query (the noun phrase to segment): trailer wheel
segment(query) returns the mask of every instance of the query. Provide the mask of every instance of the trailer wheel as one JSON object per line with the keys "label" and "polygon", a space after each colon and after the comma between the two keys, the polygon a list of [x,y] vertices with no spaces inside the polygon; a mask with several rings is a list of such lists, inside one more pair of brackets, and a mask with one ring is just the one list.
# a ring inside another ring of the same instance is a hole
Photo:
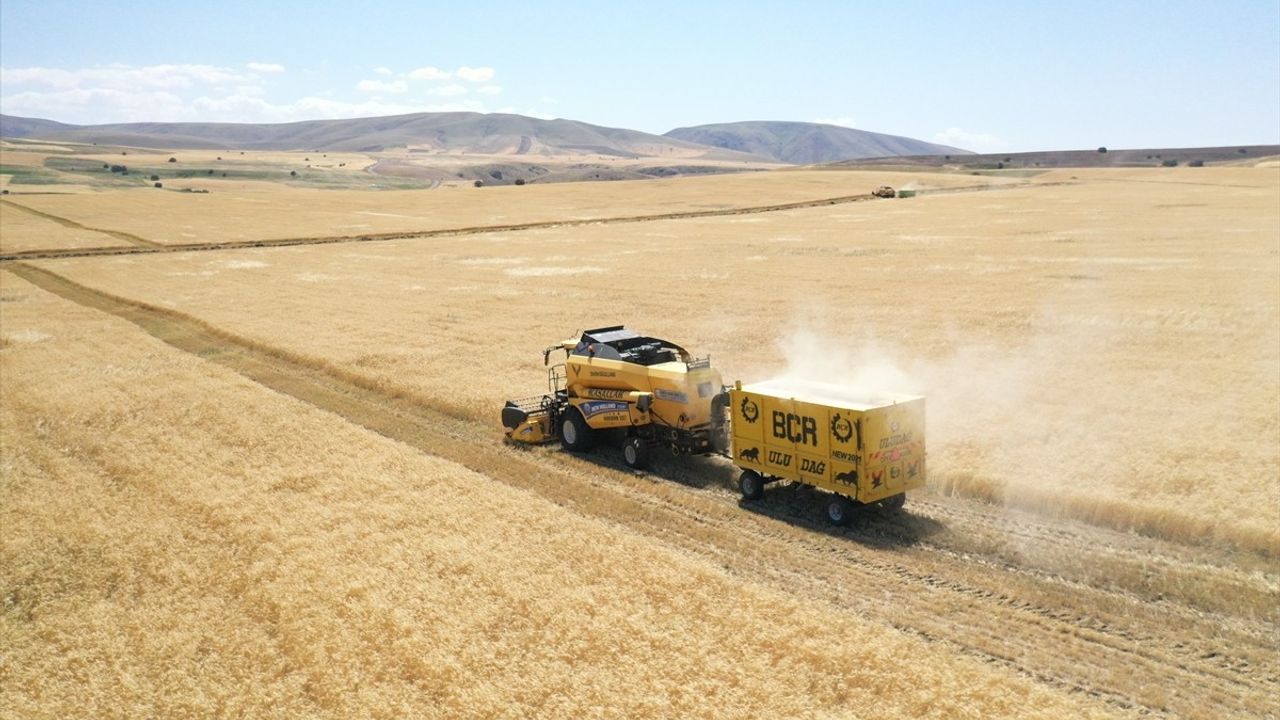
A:
{"label": "trailer wheel", "polygon": [[852,504],[846,497],[838,495],[832,495],[828,500],[826,508],[827,517],[833,525],[840,526],[847,524],[852,513]]}
{"label": "trailer wheel", "polygon": [[646,442],[639,437],[633,436],[626,439],[623,444],[622,449],[624,463],[630,468],[639,470],[648,467],[650,458],[649,448]]}
{"label": "trailer wheel", "polygon": [[888,511],[895,512],[900,510],[904,507],[906,500],[906,496],[904,492],[884,499],[878,503],[880,507]]}
{"label": "trailer wheel", "polygon": [[562,414],[560,432],[563,449],[573,452],[584,452],[591,449],[594,444],[594,432],[587,424],[580,411],[576,408],[571,407]]}
{"label": "trailer wheel", "polygon": [[746,500],[758,500],[762,498],[764,494],[764,481],[761,475],[752,470],[744,470],[740,476],[739,481],[739,488],[742,495]]}

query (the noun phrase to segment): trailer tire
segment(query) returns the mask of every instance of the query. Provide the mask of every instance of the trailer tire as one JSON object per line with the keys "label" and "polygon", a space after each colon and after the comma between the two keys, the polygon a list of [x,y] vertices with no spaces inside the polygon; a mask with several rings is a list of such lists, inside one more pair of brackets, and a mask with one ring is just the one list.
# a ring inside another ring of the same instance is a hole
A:
{"label": "trailer tire", "polygon": [[563,448],[571,452],[584,452],[590,450],[594,445],[594,431],[587,424],[578,408],[570,407],[562,414],[561,419],[560,435]]}
{"label": "trailer tire", "polygon": [[650,455],[648,444],[640,437],[633,436],[627,438],[624,442],[622,448],[624,463],[630,468],[640,470],[649,467]]}
{"label": "trailer tire", "polygon": [[906,500],[906,496],[904,492],[884,499],[879,502],[879,506],[886,511],[895,512],[899,511],[905,506]]}
{"label": "trailer tire", "polygon": [[763,497],[765,484],[762,476],[758,473],[752,470],[744,470],[739,478],[739,489],[742,495],[745,500],[758,500]]}
{"label": "trailer tire", "polygon": [[839,526],[843,526],[848,523],[853,510],[852,504],[846,497],[839,495],[831,495],[827,502],[826,513],[829,521],[834,525]]}

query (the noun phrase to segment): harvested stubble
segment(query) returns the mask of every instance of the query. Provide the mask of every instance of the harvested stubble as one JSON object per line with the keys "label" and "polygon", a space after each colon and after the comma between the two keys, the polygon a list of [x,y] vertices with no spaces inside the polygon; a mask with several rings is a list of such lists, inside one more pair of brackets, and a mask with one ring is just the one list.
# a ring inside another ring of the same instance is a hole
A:
{"label": "harvested stubble", "polygon": [[265,344],[283,347],[479,418],[491,418],[503,399],[544,387],[536,351],[578,327],[622,321],[712,353],[728,378],[759,379],[791,371],[810,377],[912,386],[930,397],[931,476],[935,490],[975,495],[1173,539],[1231,543],[1280,555],[1280,269],[1277,265],[1278,169],[1206,169],[1192,181],[1160,171],[1073,171],[1073,184],[845,205],[749,216],[549,229],[414,241],[131,259],[59,261],[45,266],[96,288],[180,310]]}
{"label": "harvested stubble", "polygon": [[1090,700],[1038,687],[1010,673],[861,620],[736,579],[707,559],[686,555],[383,438],[161,343],[125,322],[67,302],[0,272],[3,315],[0,530],[0,714],[10,717],[180,717],[244,715],[256,717],[463,717],[572,716],[659,717],[996,716],[1039,717],[1100,715]]}

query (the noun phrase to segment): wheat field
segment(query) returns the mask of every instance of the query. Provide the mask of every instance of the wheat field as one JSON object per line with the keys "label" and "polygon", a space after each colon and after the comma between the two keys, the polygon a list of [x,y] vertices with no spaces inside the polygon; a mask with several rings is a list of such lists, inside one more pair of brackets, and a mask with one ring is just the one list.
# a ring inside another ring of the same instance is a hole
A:
{"label": "wheat field", "polygon": [[58,222],[34,213],[17,204],[0,201],[0,252],[20,252],[53,248],[68,249],[99,248],[128,246],[127,242],[100,232]]}
{"label": "wheat field", "polygon": [[[873,712],[926,717],[1014,715],[1032,717],[1101,715],[1096,703],[1037,687],[1027,680],[893,631],[735,578],[710,560],[682,554],[373,434],[165,345],[122,320],[108,319],[4,274],[4,418],[3,589],[0,707],[6,717],[102,717],[242,715],[257,717],[488,717],[598,715],[625,717],[815,717]],[[895,671],[902,658],[912,658],[910,674]]]}
{"label": "wheat field", "polygon": [[[189,252],[133,245],[128,252],[0,265],[1,481],[0,487],[1,715],[69,715],[799,717],[1275,716],[1280,669],[1275,630],[1280,613],[1280,167],[1239,167],[1060,171],[1029,178],[930,173],[789,171],[652,182],[375,193],[270,189],[192,197],[141,190],[7,198],[51,216],[158,244],[354,234],[405,233],[389,240]],[[929,398],[930,484],[898,518],[871,513],[849,530],[828,529],[803,488],[777,488],[760,504],[739,505],[726,461],[667,458],[649,475],[620,471],[606,450],[587,458],[503,446],[496,413],[504,399],[539,393],[546,383],[539,350],[586,327],[622,322],[710,354],[727,381],[792,376],[921,392]],[[756,207],[858,195],[881,183],[922,187],[916,199],[840,202],[783,210]],[[64,240],[21,218],[3,226],[5,247],[59,247]],[[734,211],[708,217],[634,218],[703,210]]]}
{"label": "wheat field", "polygon": [[777,213],[534,230],[360,245],[266,249],[227,256],[200,253],[60,261],[46,266],[104,291],[187,313],[226,329],[368,375],[389,387],[410,390],[478,418],[490,418],[505,398],[541,389],[539,350],[580,328],[624,322],[710,352],[730,378],[751,381],[789,372],[841,382],[891,383],[928,394],[935,483],[1171,536],[1209,535],[1280,553],[1280,441],[1273,431],[1280,399],[1280,330],[1277,326],[1277,170],[1218,170],[1222,187],[1210,196],[1199,186],[1095,174],[1094,182],[811,208]]}
{"label": "wheat field", "polygon": [[435,190],[389,190],[374,192],[323,190],[255,183],[203,193],[183,193],[149,189],[87,193],[13,196],[12,202],[89,226],[127,232],[160,244],[240,242],[271,239],[369,235],[532,223],[579,222],[606,218],[731,209],[866,194],[882,183],[942,188],[1009,183],[1010,179],[934,173],[850,172],[789,170],[781,183],[774,173],[747,173],[721,176],[676,178],[639,182],[612,182],[490,187],[452,187]]}

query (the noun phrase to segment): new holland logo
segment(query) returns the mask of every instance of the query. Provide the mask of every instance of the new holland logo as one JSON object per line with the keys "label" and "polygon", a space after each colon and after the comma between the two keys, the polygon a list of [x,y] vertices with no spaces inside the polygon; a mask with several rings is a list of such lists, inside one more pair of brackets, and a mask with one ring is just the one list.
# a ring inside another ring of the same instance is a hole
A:
{"label": "new holland logo", "polygon": [[613,412],[626,412],[629,406],[624,402],[602,401],[589,401],[582,403],[578,406],[584,416],[589,418],[602,413]]}
{"label": "new holland logo", "polygon": [[844,418],[841,414],[837,413],[831,420],[831,431],[834,438],[841,443],[847,443],[851,438],[853,434],[853,425],[848,419]]}
{"label": "new holland logo", "polygon": [[759,408],[757,404],[746,397],[744,397],[741,404],[740,409],[743,418],[746,422],[754,424],[759,416]]}

